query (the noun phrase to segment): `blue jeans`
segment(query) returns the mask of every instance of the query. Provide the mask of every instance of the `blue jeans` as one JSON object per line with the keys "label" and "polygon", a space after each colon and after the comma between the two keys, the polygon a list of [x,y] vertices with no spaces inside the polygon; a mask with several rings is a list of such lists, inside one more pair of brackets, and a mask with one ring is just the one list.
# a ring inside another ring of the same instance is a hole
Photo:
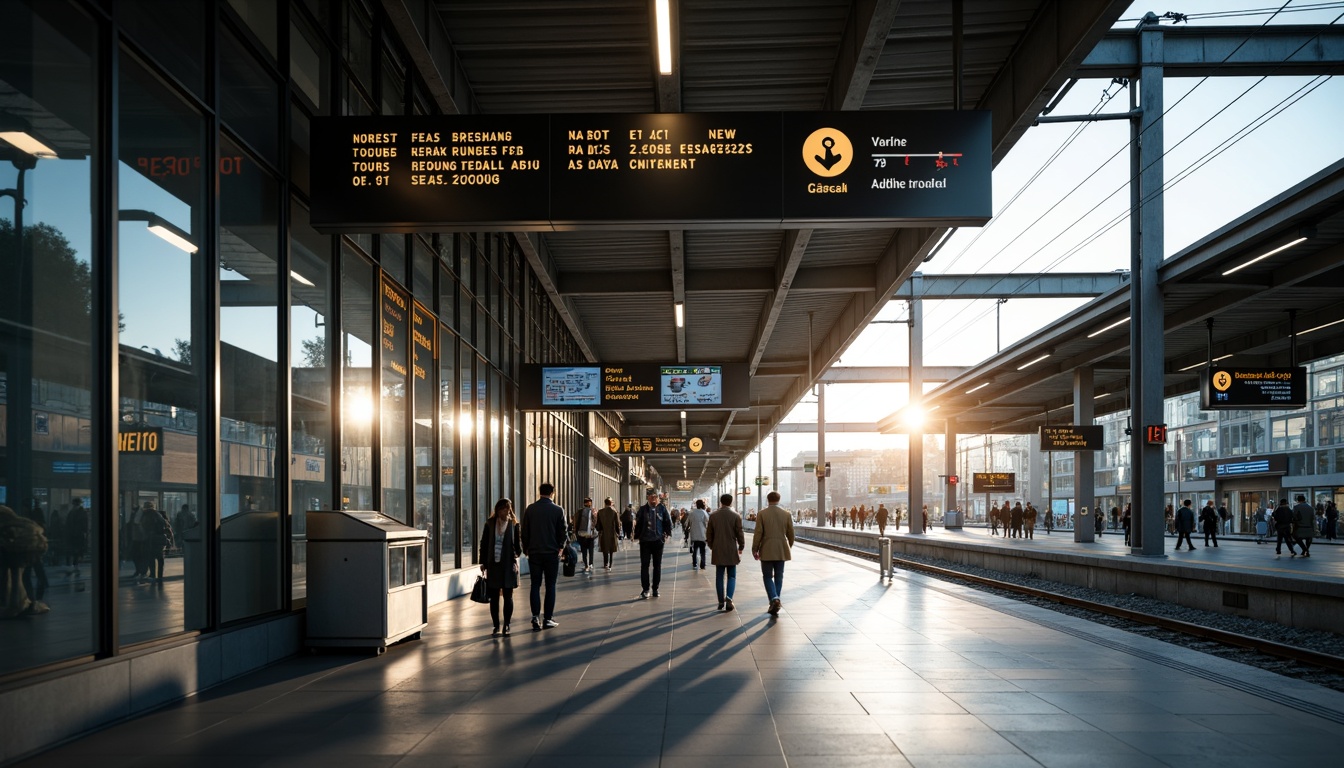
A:
{"label": "blue jeans", "polygon": [[[718,565],[716,568],[716,575],[715,584],[718,601],[721,603],[726,599],[732,599],[735,591],[736,575],[736,565]],[[726,590],[725,589],[725,573],[727,581]]]}
{"label": "blue jeans", "polygon": [[781,598],[785,561],[781,560],[775,561],[760,560],[765,590],[769,599],[773,600]]}
{"label": "blue jeans", "polygon": [[[560,561],[558,552],[529,553],[529,567],[531,579],[530,605],[533,617],[553,618],[556,596],[556,585]],[[543,580],[546,586],[546,593],[543,615],[541,592]]]}

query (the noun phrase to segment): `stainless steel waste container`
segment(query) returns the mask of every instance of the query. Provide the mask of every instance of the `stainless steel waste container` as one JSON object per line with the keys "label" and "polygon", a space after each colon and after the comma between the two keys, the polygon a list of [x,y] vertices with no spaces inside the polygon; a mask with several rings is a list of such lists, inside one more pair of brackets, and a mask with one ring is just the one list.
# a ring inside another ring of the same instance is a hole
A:
{"label": "stainless steel waste container", "polygon": [[409,638],[417,638],[427,624],[427,533],[374,511],[308,511],[307,642],[309,646],[371,647],[381,654],[388,645]]}
{"label": "stainless steel waste container", "polygon": [[892,542],[890,538],[881,536],[878,540],[879,546],[879,558],[880,576],[888,578],[892,577]]}

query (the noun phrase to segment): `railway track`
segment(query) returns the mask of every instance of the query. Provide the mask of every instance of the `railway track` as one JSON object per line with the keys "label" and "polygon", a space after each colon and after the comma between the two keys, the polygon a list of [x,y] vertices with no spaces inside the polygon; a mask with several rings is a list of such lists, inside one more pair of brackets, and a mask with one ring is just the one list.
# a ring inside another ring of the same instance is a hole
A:
{"label": "railway track", "polygon": [[[1344,657],[1337,656],[1283,643],[1093,601],[1025,585],[962,572],[893,555],[893,563],[908,570],[932,574],[944,578],[999,590],[1109,616],[1216,643],[1254,651],[1278,658],[1312,666],[1338,673],[1344,673]],[[878,561],[878,553],[843,546],[799,536],[799,540],[810,545],[873,561]]]}

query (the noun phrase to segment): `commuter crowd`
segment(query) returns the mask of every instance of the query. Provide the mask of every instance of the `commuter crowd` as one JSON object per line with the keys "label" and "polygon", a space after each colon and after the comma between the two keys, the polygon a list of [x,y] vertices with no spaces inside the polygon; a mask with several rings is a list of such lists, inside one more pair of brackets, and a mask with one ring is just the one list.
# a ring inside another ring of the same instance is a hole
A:
{"label": "commuter crowd", "polygon": [[[646,502],[636,510],[631,503],[619,512],[610,497],[596,510],[592,498],[585,498],[581,508],[569,516],[552,498],[555,486],[545,482],[538,488],[538,499],[526,507],[519,519],[509,498],[499,499],[482,531],[477,558],[486,584],[494,635],[509,636],[514,608],[513,590],[519,587],[520,557],[528,557],[530,580],[529,605],[533,632],[560,626],[556,619],[557,583],[562,561],[568,560],[566,575],[582,573],[590,577],[597,571],[594,549],[603,555],[601,570],[611,570],[615,553],[621,550],[622,544],[639,546],[641,601],[660,597],[663,551],[678,530],[682,535],[682,546],[690,550],[693,570],[702,571],[714,565],[717,611],[733,612],[738,566],[747,547],[742,517],[733,507],[734,496],[726,493],[719,498],[719,507],[711,513],[703,498],[688,509],[670,510],[657,489],[647,489]],[[766,612],[776,617],[782,608],[784,571],[795,542],[792,514],[779,506],[780,495],[773,491],[766,496],[769,506],[758,513],[749,551],[760,564],[767,601]]]}

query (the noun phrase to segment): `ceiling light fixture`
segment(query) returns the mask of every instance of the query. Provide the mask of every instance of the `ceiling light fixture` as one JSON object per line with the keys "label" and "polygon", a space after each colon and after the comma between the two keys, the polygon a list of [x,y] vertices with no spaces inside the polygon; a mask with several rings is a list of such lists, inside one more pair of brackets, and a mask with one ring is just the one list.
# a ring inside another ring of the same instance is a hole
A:
{"label": "ceiling light fixture", "polygon": [[290,270],[290,274],[292,279],[308,287],[315,287],[315,284],[294,270]]}
{"label": "ceiling light fixture", "polygon": [[21,151],[40,159],[53,159],[57,157],[57,152],[26,132],[18,131],[9,131],[0,133],[0,138]]}
{"label": "ceiling light fixture", "polygon": [[1120,326],[1130,321],[1130,317],[1126,317],[1118,321],[1095,331],[1087,335],[1087,338],[1093,338],[1105,332]]}
{"label": "ceiling light fixture", "polygon": [[678,328],[684,327],[684,302],[676,302],[674,306],[675,323]]}
{"label": "ceiling light fixture", "polygon": [[976,386],[971,389],[966,391],[966,394],[971,394],[975,392],[988,386],[992,382],[986,381]]}
{"label": "ceiling light fixture", "polygon": [[1344,322],[1344,318],[1326,323],[1297,333],[1298,336],[1315,331],[1336,325]]}
{"label": "ceiling light fixture", "polygon": [[655,12],[658,58],[659,62],[659,72],[663,75],[671,75],[673,70],[671,36],[670,5],[670,0],[655,0]]}
{"label": "ceiling light fixture", "polygon": [[1291,241],[1247,261],[1222,273],[1222,276],[1228,276],[1242,269],[1305,241],[1307,236],[1301,236]]}
{"label": "ceiling light fixture", "polygon": [[1202,361],[1196,364],[1179,369],[1179,372],[1183,372],[1191,370],[1211,364],[1211,362],[1218,362],[1229,358],[1233,356],[1232,354],[1227,354],[1222,356],[1214,358],[1212,361]]}
{"label": "ceiling light fixture", "polygon": [[1052,353],[1046,353],[1015,368],[1017,371],[1021,371],[1050,357]]}
{"label": "ceiling light fixture", "polygon": [[188,233],[165,219],[154,212],[137,209],[128,209],[119,211],[119,220],[124,221],[145,221],[148,230],[178,248],[188,253],[194,253],[198,252],[198,246],[191,241]]}

